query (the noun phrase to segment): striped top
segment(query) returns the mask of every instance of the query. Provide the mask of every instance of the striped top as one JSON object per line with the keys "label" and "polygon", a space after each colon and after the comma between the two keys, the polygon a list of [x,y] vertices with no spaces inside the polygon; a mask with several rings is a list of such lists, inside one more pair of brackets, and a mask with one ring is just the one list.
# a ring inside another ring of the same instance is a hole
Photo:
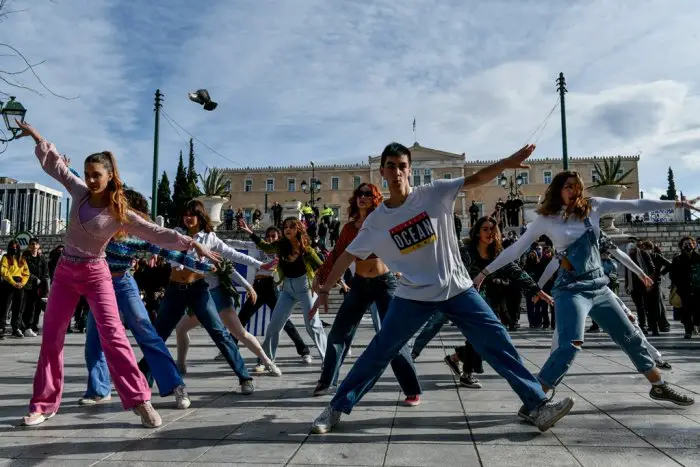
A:
{"label": "striped top", "polygon": [[180,264],[189,269],[199,272],[210,272],[214,269],[213,265],[199,261],[193,257],[181,252],[164,249],[143,240],[133,237],[127,237],[118,240],[113,239],[108,243],[105,250],[106,258],[111,273],[121,273],[125,272],[131,268],[132,260],[138,253],[150,253],[156,255],[163,256],[166,260]]}

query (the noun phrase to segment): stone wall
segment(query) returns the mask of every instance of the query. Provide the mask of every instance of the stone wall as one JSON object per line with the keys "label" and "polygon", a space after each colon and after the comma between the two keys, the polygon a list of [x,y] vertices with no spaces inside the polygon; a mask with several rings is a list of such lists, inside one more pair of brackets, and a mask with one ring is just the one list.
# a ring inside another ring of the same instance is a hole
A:
{"label": "stone wall", "polygon": [[634,236],[640,239],[648,239],[659,245],[664,255],[670,259],[679,252],[678,245],[679,240],[685,236],[700,237],[700,223],[682,223],[670,222],[654,224],[649,223],[637,224],[620,224],[616,225],[623,231],[621,235],[624,239],[624,244],[628,236]]}

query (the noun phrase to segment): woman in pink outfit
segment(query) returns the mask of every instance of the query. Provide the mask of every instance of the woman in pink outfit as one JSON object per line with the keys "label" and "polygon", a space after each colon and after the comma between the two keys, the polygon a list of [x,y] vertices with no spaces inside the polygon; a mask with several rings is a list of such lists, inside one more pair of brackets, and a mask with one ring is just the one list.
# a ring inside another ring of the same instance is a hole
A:
{"label": "woman in pink outfit", "polygon": [[85,181],[71,173],[66,163],[53,145],[42,138],[37,130],[26,123],[19,123],[22,129],[22,136],[31,136],[36,144],[35,153],[44,171],[63,184],[74,200],[65,239],[65,251],[55,271],[45,314],[41,348],[33,385],[33,392],[28,415],[24,417],[23,424],[27,426],[39,425],[56,414],[60,405],[63,386],[63,352],[65,332],[81,295],[85,297],[96,320],[99,336],[115,386],[125,409],[131,409],[140,416],[143,426],[153,428],[161,425],[161,418],[150,403],[151,392],[145,378],[138,368],[134,354],[121,323],[110,273],[105,258],[104,250],[111,237],[120,230],[167,248],[178,250],[194,248],[199,254],[215,261],[219,258],[188,237],[145,221],[128,208],[114,156],[106,151],[89,155],[85,161]]}

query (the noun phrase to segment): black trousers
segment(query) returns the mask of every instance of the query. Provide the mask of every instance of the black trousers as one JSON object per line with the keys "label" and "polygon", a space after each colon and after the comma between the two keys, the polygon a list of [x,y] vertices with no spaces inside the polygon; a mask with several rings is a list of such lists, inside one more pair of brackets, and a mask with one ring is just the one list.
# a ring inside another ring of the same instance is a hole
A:
{"label": "black trousers", "polygon": [[29,290],[25,290],[24,297],[24,305],[22,315],[23,330],[32,329],[34,332],[38,331],[38,324],[42,308],[43,301],[41,299],[40,289],[33,289]]}
{"label": "black trousers", "polygon": [[682,322],[684,325],[686,334],[693,334],[693,330],[694,326],[700,326],[700,291],[696,292],[695,291],[687,293],[681,295],[682,306],[681,310]]}
{"label": "black trousers", "polygon": [[12,331],[22,331],[22,310],[24,290],[17,288],[5,281],[0,281],[0,334],[4,334],[5,331],[8,313],[11,311],[11,325]]}
{"label": "black trousers", "polygon": [[[244,327],[247,325],[251,318],[263,305],[267,305],[273,311],[278,299],[279,292],[272,277],[266,278],[257,278],[254,280],[253,287],[257,295],[257,299],[254,305],[251,301],[246,301],[238,315],[239,319]],[[284,326],[284,330],[293,342],[296,348],[298,355],[302,356],[310,354],[310,350],[299,333],[295,325],[288,319]],[[234,341],[238,344],[238,342],[234,337]]]}

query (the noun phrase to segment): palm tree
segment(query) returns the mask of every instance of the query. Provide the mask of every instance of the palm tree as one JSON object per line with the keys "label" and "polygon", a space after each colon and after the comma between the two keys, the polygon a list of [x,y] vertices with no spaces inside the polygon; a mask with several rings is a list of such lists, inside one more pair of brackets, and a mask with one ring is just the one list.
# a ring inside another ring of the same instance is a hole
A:
{"label": "palm tree", "polygon": [[593,164],[599,180],[590,187],[592,188],[610,185],[617,185],[628,186],[632,184],[624,182],[624,181],[634,169],[632,167],[623,173],[621,169],[622,159],[621,155],[616,157],[603,158],[603,168],[597,163]]}
{"label": "palm tree", "polygon": [[230,190],[227,178],[225,176],[223,170],[216,168],[206,169],[204,178],[200,174],[200,179],[202,183],[203,193],[206,196],[228,197],[230,194]]}

